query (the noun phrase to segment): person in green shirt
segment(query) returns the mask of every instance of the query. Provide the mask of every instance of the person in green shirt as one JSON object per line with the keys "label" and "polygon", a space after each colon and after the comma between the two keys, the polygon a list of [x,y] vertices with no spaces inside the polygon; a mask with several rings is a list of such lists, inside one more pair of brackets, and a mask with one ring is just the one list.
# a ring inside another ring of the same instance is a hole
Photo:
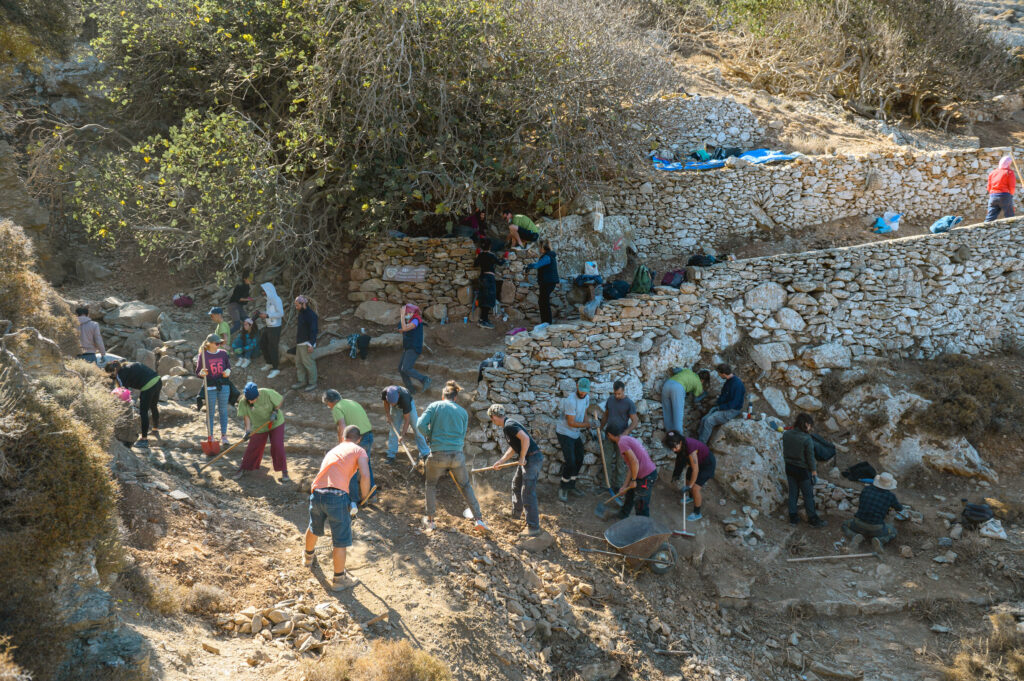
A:
{"label": "person in green shirt", "polygon": [[510,211],[505,211],[503,214],[508,224],[509,230],[509,238],[507,243],[509,247],[520,248],[527,248],[526,243],[531,243],[537,241],[540,235],[539,227],[527,216],[519,214],[514,214]]}
{"label": "person in green shirt", "polygon": [[687,393],[692,394],[695,400],[701,399],[705,393],[710,379],[710,372],[702,369],[698,374],[687,368],[672,367],[669,371],[670,377],[663,383],[661,399],[662,404],[664,429],[666,433],[676,432],[681,436],[685,436],[684,425],[685,402]]}
{"label": "person in green shirt", "polygon": [[271,455],[274,470],[281,473],[281,482],[290,482],[287,470],[284,441],[284,415],[281,409],[283,398],[281,394],[271,388],[259,388],[255,382],[250,381],[244,386],[243,399],[239,400],[237,407],[237,414],[244,419],[246,436],[250,438],[239,469],[233,478],[238,479],[248,470],[259,470],[261,463],[268,438],[271,446]]}
{"label": "person in green shirt", "polygon": [[209,312],[210,319],[216,324],[215,334],[220,336],[223,345],[230,349],[231,347],[231,329],[229,323],[223,319],[223,309],[220,307],[212,307]]}
{"label": "person in green shirt", "polygon": [[[371,423],[363,407],[353,400],[343,398],[337,390],[329,389],[323,393],[322,401],[329,409],[336,424],[338,444],[345,442],[344,432],[348,426],[356,426],[359,430],[361,437],[358,444],[367,452],[370,483],[370,489],[374,487],[374,478],[370,456],[374,440]],[[361,488],[358,483],[359,475],[358,469],[351,479],[349,487],[350,513],[354,516],[361,502],[360,493]]]}

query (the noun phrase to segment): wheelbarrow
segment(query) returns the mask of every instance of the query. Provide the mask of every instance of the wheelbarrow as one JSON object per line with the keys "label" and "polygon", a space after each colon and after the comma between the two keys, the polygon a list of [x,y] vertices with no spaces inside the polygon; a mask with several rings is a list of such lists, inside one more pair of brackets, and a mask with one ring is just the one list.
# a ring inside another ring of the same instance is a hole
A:
{"label": "wheelbarrow", "polygon": [[[667,541],[673,535],[687,536],[687,533],[668,529],[646,516],[631,516],[615,523],[607,528],[604,533],[604,541],[616,551],[587,548],[580,548],[581,552],[621,557],[631,569],[636,570],[646,564],[654,574],[665,574],[673,568],[677,560],[677,552],[673,545]],[[570,530],[562,530],[565,534],[601,541],[598,537]]]}

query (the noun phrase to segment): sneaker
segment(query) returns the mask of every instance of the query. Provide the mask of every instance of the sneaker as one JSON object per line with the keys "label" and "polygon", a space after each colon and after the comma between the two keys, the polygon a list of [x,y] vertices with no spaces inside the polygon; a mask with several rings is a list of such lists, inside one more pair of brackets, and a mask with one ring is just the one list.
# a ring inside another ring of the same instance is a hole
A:
{"label": "sneaker", "polygon": [[543,531],[541,528],[537,527],[538,528],[529,528],[520,533],[520,537],[521,536],[535,537],[541,535]]}
{"label": "sneaker", "polygon": [[865,539],[863,535],[859,534],[855,534],[850,542],[850,550],[853,551],[859,548]]}
{"label": "sneaker", "polygon": [[147,438],[141,438],[135,442],[133,446],[137,448],[145,449],[149,449],[149,444]]}
{"label": "sneaker", "polygon": [[385,460],[386,464],[393,464],[395,463],[397,459],[395,454],[387,454]]}
{"label": "sneaker", "polygon": [[245,471],[243,470],[238,470],[235,474],[230,477],[234,480],[238,480],[241,479],[244,475]]}
{"label": "sneaker", "polygon": [[478,326],[483,327],[481,328],[491,329],[495,328],[493,324],[491,322],[487,321],[478,321]]}
{"label": "sneaker", "polygon": [[474,528],[479,531],[484,532],[490,532],[489,526],[481,519],[476,519],[474,522]]}
{"label": "sneaker", "polygon": [[291,478],[289,477],[287,473],[283,473],[280,478],[280,482],[285,483],[291,482]]}
{"label": "sneaker", "polygon": [[296,382],[290,386],[290,389],[297,390],[303,388],[306,384],[302,382]]}
{"label": "sneaker", "polygon": [[266,372],[272,369],[272,365],[266,364],[259,370],[265,372]]}
{"label": "sneaker", "polygon": [[693,503],[693,498],[687,495],[681,498],[680,502],[684,507],[689,504]]}
{"label": "sneaker", "polygon": [[695,522],[701,520],[703,517],[702,512],[691,512],[687,517],[687,522]]}
{"label": "sneaker", "polygon": [[564,488],[560,488],[558,491],[558,497],[560,501],[568,503],[568,491]]}
{"label": "sneaker", "polygon": [[424,393],[428,391],[429,391],[432,381],[430,377],[426,377],[422,383],[422,390]]}
{"label": "sneaker", "polygon": [[358,506],[359,505],[354,502],[350,502],[350,517],[354,517],[357,515],[358,511]]}
{"label": "sneaker", "polygon": [[354,587],[358,582],[344,571],[341,575],[334,575],[332,580],[331,589],[333,591],[342,591]]}
{"label": "sneaker", "polygon": [[273,369],[267,376],[268,379],[272,379],[277,377],[281,372],[277,369]]}
{"label": "sneaker", "polygon": [[423,526],[425,531],[429,532],[433,532],[436,528],[436,523],[428,518],[429,517],[424,517],[422,521]]}
{"label": "sneaker", "polygon": [[571,487],[573,488],[569,488],[569,493],[577,497],[582,497],[586,496],[585,492],[580,489],[576,487]]}
{"label": "sneaker", "polygon": [[303,551],[303,561],[302,563],[304,567],[310,567],[314,564],[315,560],[315,552],[309,552]]}
{"label": "sneaker", "polygon": [[874,537],[870,539],[872,548],[875,553],[880,554],[883,552],[883,545],[878,537]]}
{"label": "sneaker", "polygon": [[821,528],[827,526],[827,521],[817,515],[815,518],[809,521],[810,525],[815,528]]}
{"label": "sneaker", "polygon": [[314,384],[315,385],[309,385],[303,389],[303,392],[307,392],[307,393],[316,391],[318,387]]}
{"label": "sneaker", "polygon": [[223,447],[228,447],[230,444],[230,442],[226,435],[221,437],[221,443]]}

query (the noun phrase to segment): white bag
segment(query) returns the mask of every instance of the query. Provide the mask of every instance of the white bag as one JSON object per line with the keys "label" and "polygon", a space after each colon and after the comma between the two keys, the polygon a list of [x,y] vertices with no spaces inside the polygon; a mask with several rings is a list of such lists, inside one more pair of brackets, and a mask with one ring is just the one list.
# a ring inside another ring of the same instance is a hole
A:
{"label": "white bag", "polygon": [[596,262],[586,261],[584,265],[584,275],[599,275],[599,271]]}
{"label": "white bag", "polygon": [[980,525],[979,532],[982,536],[995,539],[1006,540],[1008,539],[1007,535],[1001,524],[1000,520],[993,518]]}

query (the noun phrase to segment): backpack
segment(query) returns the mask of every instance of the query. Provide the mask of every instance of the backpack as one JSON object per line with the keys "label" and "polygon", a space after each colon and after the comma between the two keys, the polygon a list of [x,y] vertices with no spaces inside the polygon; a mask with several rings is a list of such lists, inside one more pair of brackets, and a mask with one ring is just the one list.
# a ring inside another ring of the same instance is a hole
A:
{"label": "backpack", "polygon": [[832,460],[836,455],[836,449],[835,445],[817,434],[811,433],[810,435],[813,441],[814,454],[816,461],[824,462]]}
{"label": "backpack", "polygon": [[622,280],[616,280],[605,284],[602,288],[602,293],[605,300],[616,300],[626,297],[630,291],[630,284]]}
{"label": "backpack", "polygon": [[665,273],[661,280],[661,285],[675,288],[679,288],[680,285],[686,281],[686,271],[681,269],[677,269]]}
{"label": "backpack", "polygon": [[646,294],[651,292],[653,285],[653,275],[646,265],[641,264],[637,268],[631,285],[629,291],[633,293]]}
{"label": "backpack", "polygon": [[686,265],[689,267],[708,267],[716,264],[717,260],[714,256],[703,254],[698,254],[690,257],[687,261]]}
{"label": "backpack", "polygon": [[848,468],[842,472],[842,476],[847,479],[853,481],[859,481],[869,478],[873,480],[877,474],[876,469],[867,462],[859,462]]}
{"label": "backpack", "polygon": [[961,515],[966,525],[970,527],[975,527],[986,522],[994,517],[992,509],[987,503],[978,504],[972,503],[967,503],[963,499],[964,505]]}

